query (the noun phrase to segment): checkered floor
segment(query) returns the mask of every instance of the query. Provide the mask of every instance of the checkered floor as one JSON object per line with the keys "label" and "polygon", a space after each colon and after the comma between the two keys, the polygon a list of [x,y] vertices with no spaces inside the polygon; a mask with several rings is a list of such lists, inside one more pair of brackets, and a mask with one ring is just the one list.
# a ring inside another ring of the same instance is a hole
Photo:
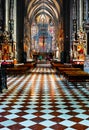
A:
{"label": "checkered floor", "polygon": [[25,75],[12,76],[8,77],[7,82],[8,87],[8,91],[4,93],[0,94],[0,130],[89,130],[89,87],[88,82],[86,85],[82,83],[77,83],[77,85],[72,83],[68,83],[55,73],[55,71],[50,67],[41,67],[41,66],[32,70],[32,73],[24,74]]}

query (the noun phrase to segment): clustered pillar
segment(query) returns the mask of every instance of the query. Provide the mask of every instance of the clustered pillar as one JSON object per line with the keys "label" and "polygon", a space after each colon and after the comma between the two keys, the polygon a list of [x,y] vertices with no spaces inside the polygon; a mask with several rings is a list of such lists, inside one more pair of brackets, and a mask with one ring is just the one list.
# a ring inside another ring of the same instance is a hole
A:
{"label": "clustered pillar", "polygon": [[17,52],[17,59],[18,63],[20,63],[24,62],[24,47],[23,43],[24,39],[24,12],[25,4],[24,0],[17,0],[17,48],[16,46]]}

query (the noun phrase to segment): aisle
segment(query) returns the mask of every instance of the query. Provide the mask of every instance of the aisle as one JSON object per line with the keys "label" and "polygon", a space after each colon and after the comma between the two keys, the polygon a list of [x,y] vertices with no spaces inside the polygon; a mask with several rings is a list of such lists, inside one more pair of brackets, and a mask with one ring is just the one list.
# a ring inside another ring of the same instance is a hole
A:
{"label": "aisle", "polygon": [[67,84],[66,83],[65,81],[61,81],[60,77],[56,75],[55,71],[50,67],[48,66],[43,67],[40,66],[32,70],[32,72],[27,75],[18,76],[14,77],[8,77],[8,90],[6,93],[0,94],[0,130],[89,130],[89,86],[83,87],[82,84],[78,84],[78,86],[75,86],[75,85],[71,83]]}

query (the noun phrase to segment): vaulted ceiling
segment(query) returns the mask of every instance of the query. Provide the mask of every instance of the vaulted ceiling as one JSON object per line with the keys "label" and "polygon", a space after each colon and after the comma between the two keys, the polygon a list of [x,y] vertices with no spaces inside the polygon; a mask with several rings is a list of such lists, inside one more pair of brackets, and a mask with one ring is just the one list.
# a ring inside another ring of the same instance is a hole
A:
{"label": "vaulted ceiling", "polygon": [[26,0],[27,15],[29,20],[29,22],[31,22],[35,19],[43,14],[46,16],[56,24],[58,24],[60,20],[61,15],[62,13],[61,14],[62,8],[62,0],[58,0],[58,3],[57,0],[33,0],[29,1],[31,0]]}

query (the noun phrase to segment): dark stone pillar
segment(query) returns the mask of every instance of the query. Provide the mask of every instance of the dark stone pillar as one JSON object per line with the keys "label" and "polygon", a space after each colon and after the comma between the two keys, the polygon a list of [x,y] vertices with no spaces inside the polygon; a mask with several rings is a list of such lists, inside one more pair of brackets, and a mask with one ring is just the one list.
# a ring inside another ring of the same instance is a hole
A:
{"label": "dark stone pillar", "polygon": [[16,47],[17,51],[17,59],[18,63],[20,63],[24,62],[24,47],[23,43],[24,35],[24,16],[25,4],[25,0],[17,0],[17,6],[16,4],[17,8],[17,46],[16,44],[17,48]]}
{"label": "dark stone pillar", "polygon": [[87,53],[89,56],[89,33],[87,33]]}
{"label": "dark stone pillar", "polygon": [[64,16],[63,15],[64,18],[64,61],[65,63],[69,63],[70,61],[70,0],[63,0],[63,8],[64,14],[63,12]]}
{"label": "dark stone pillar", "polygon": [[0,30],[3,31],[5,30],[5,0],[0,0]]}

